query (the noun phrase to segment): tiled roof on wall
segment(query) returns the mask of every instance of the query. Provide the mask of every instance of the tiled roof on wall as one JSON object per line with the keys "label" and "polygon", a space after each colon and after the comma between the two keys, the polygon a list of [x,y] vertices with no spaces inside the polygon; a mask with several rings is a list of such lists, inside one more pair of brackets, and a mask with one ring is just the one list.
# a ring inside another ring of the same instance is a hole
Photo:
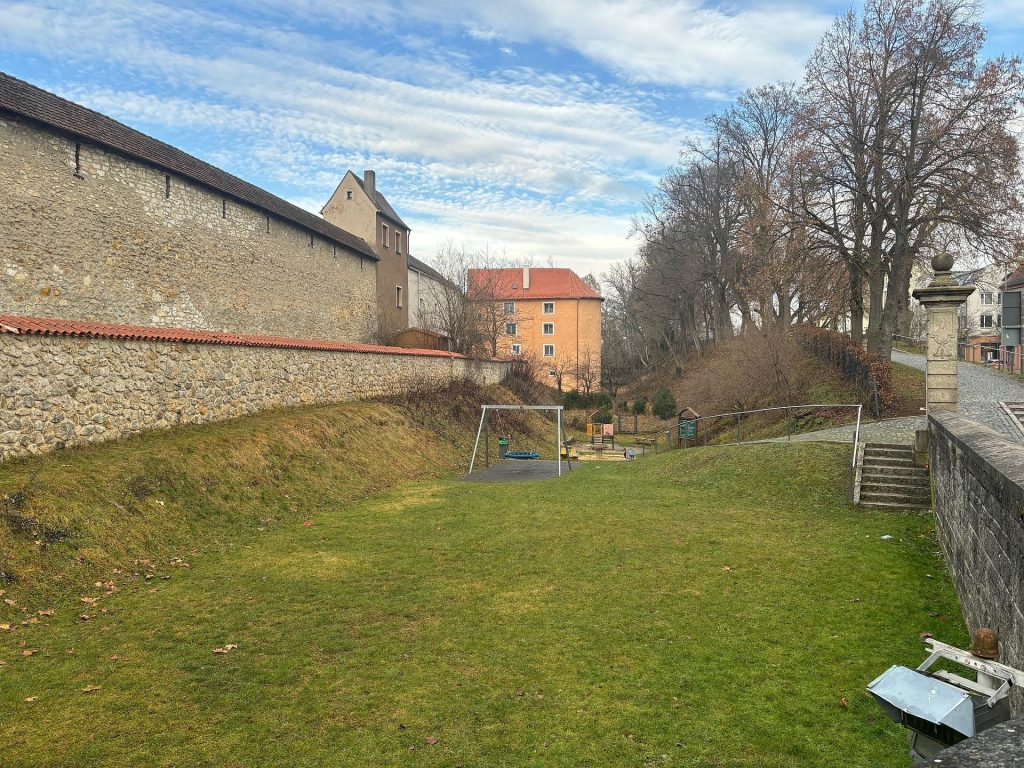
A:
{"label": "tiled roof on wall", "polygon": [[128,341],[150,341],[281,348],[328,351],[458,358],[466,358],[461,354],[439,350],[415,349],[356,343],[336,342],[323,340],[251,335],[177,328],[164,328],[28,317],[12,315],[0,315],[0,333],[26,334],[123,340]]}
{"label": "tiled roof on wall", "polygon": [[6,74],[0,71],[0,110],[40,123],[58,131],[84,139],[191,180],[311,231],[364,257],[380,260],[370,245],[360,238],[256,186],[192,156],[170,145],[155,139],[108,117]]}

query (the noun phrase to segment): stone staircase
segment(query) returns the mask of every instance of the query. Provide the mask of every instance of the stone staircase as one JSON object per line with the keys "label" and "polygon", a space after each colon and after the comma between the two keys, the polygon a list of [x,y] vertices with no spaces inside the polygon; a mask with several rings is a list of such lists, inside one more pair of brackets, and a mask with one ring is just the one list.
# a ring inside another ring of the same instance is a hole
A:
{"label": "stone staircase", "polygon": [[863,461],[860,476],[860,486],[859,503],[864,506],[885,508],[926,509],[931,507],[931,491],[928,470],[915,464],[915,452],[913,446],[877,443],[865,443]]}
{"label": "stone staircase", "polygon": [[1013,425],[1024,435],[1024,402],[1000,402],[1000,405],[1009,416]]}

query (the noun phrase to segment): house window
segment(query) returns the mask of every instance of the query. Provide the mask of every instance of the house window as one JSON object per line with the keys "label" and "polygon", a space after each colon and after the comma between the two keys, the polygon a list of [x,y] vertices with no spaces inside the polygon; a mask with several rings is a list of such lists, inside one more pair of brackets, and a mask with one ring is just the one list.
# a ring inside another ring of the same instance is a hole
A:
{"label": "house window", "polygon": [[515,301],[505,301],[503,305],[503,312],[507,315],[511,315],[515,313]]}
{"label": "house window", "polygon": [[993,301],[993,292],[983,291],[980,294],[980,301],[982,305],[992,305]]}
{"label": "house window", "polygon": [[553,378],[557,376],[557,373],[555,369],[549,369],[548,374],[548,376]]}
{"label": "house window", "polygon": [[555,348],[553,344],[544,344],[543,347],[543,356],[548,357],[554,357],[555,353]]}
{"label": "house window", "polygon": [[1002,303],[1002,292],[998,292],[997,295],[997,299],[996,297],[997,304],[1001,305]]}
{"label": "house window", "polygon": [[353,198],[353,193],[351,190],[347,190],[346,193],[346,199],[348,200],[352,200]]}
{"label": "house window", "polygon": [[505,331],[506,335],[511,336],[517,336],[517,323],[505,323]]}
{"label": "house window", "polygon": [[396,286],[396,308],[401,309],[402,307],[402,290],[403,292],[402,286]]}
{"label": "house window", "polygon": [[554,323],[549,322],[545,322],[542,326],[542,335],[554,335]]}
{"label": "house window", "polygon": [[543,314],[554,314],[555,309],[554,308],[554,302],[543,302]]}
{"label": "house window", "polygon": [[979,324],[981,328],[993,328],[993,319],[992,315],[988,314],[980,315]]}
{"label": "house window", "polygon": [[382,244],[384,248],[390,248],[389,233],[389,227],[385,223],[382,227]]}
{"label": "house window", "polygon": [[511,344],[511,353],[514,355],[521,355],[522,349],[521,344]]}
{"label": "house window", "polygon": [[402,254],[401,243],[401,238],[402,236],[400,232],[396,231],[395,234],[395,249],[397,254]]}

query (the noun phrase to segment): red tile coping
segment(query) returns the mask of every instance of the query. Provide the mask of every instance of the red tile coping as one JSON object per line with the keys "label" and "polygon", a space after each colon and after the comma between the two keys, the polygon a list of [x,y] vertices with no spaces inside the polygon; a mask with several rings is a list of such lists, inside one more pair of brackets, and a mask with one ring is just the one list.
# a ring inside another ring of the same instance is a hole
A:
{"label": "red tile coping", "polygon": [[415,349],[358,343],[337,342],[325,340],[239,334],[235,333],[174,328],[152,327],[9,315],[0,314],[0,333],[29,334],[56,336],[208,344],[367,353],[437,357],[464,359],[465,355],[441,350]]}

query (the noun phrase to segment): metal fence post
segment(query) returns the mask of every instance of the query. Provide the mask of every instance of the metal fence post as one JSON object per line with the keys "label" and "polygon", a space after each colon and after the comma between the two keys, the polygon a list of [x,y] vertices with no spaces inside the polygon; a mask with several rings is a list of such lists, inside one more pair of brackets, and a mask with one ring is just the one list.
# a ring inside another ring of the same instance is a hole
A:
{"label": "metal fence post", "polygon": [[792,423],[790,413],[791,409],[787,407],[786,412],[787,436],[787,440],[791,442],[792,430]]}
{"label": "metal fence post", "polygon": [[741,441],[741,414],[737,412],[736,421],[736,442],[738,445]]}

